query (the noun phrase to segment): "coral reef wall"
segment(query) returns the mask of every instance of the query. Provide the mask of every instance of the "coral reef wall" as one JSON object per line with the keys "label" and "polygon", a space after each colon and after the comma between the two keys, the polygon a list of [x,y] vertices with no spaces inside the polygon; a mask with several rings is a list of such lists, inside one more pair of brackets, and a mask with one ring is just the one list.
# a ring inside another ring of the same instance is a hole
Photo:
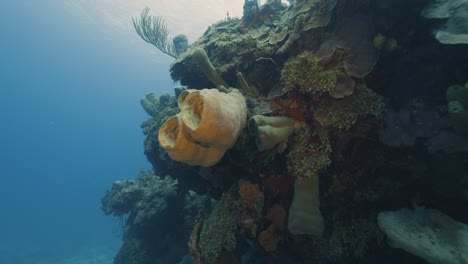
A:
{"label": "coral reef wall", "polygon": [[[170,76],[184,86],[175,88],[174,95],[145,95],[140,103],[151,117],[141,124],[145,135],[144,151],[154,171],[140,174],[136,180],[118,180],[103,199],[103,212],[121,217],[126,215],[122,248],[114,263],[424,263],[428,258],[402,244],[395,249],[389,241],[394,238],[382,224],[382,212],[406,212],[414,207],[438,213],[439,219],[452,219],[447,228],[468,222],[468,181],[466,177],[468,154],[468,145],[465,91],[468,78],[468,47],[462,44],[449,45],[433,37],[434,20],[427,18],[429,0],[404,1],[330,0],[296,0],[287,5],[271,0],[261,5],[256,1],[245,0],[243,18],[230,18],[211,25],[206,32],[171,64]],[[200,151],[215,147],[215,139],[233,139],[210,163],[184,162],[171,152],[172,140],[181,136],[200,147]],[[216,105],[223,110],[203,114],[203,109],[214,109],[208,97],[208,93],[239,95],[243,112],[226,104]],[[204,122],[212,127],[202,140],[189,129],[202,123],[201,119],[223,112],[224,118],[206,118]],[[240,121],[234,133],[221,133],[233,120]],[[448,245],[439,242],[433,250],[444,250]],[[162,125],[171,118],[178,121],[172,126]],[[199,95],[196,100],[185,95],[192,93]],[[179,121],[187,114],[191,119]]]}

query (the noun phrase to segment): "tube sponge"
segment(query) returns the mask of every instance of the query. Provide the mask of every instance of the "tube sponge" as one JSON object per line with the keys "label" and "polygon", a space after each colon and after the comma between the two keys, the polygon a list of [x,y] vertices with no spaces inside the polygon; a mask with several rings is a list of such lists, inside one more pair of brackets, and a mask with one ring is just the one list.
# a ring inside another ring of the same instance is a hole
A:
{"label": "tube sponge", "polygon": [[210,61],[206,52],[203,48],[198,48],[193,51],[192,56],[194,60],[198,66],[209,80],[218,87],[220,86],[229,87],[226,83],[222,78],[218,72],[214,67]]}
{"label": "tube sponge", "polygon": [[256,115],[249,119],[248,126],[249,134],[256,137],[256,141],[257,149],[260,151],[268,150],[278,146],[278,150],[284,150],[284,146],[288,138],[292,133],[298,129],[303,126],[303,122],[300,122],[294,119],[287,117],[279,116],[271,117],[260,115]]}
{"label": "tube sponge", "polygon": [[153,116],[153,117],[157,115],[157,111],[159,103],[159,100],[154,93],[148,93],[143,97],[141,98],[140,103],[143,108],[148,115]]}
{"label": "tube sponge", "polygon": [[239,91],[234,89],[229,93],[224,93],[220,92],[216,89],[210,89],[196,90],[190,89],[182,92],[178,98],[178,102],[181,112],[167,120],[161,127],[158,134],[158,139],[161,147],[166,150],[168,154],[172,159],[191,165],[198,166],[209,167],[217,163],[223,156],[226,151],[234,145],[241,131],[245,126],[247,115],[247,110],[245,99]]}
{"label": "tube sponge", "polygon": [[319,198],[319,179],[318,175],[304,179],[296,178],[294,188],[294,196],[292,204],[289,210],[288,224],[288,228],[291,233],[296,235],[300,234],[321,235],[324,229],[323,218],[320,211]]}

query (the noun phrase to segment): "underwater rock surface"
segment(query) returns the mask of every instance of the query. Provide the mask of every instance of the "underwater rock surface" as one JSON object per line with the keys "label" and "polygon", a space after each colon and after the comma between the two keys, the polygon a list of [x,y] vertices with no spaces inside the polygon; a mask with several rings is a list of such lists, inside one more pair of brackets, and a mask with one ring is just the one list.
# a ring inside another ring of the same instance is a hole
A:
{"label": "underwater rock surface", "polygon": [[385,212],[379,213],[378,218],[379,227],[386,233],[390,240],[391,246],[403,249],[424,259],[432,264],[437,264],[441,263],[450,264],[457,264],[468,263],[468,225],[456,221],[439,211],[433,209],[417,208],[412,211],[405,209],[397,211]]}

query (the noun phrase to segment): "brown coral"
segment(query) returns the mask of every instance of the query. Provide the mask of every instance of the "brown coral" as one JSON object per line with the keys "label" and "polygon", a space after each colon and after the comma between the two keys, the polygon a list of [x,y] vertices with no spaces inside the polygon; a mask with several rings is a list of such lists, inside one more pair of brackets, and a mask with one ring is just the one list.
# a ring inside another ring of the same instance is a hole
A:
{"label": "brown coral", "polygon": [[199,246],[199,239],[200,233],[202,229],[204,221],[204,220],[203,216],[194,226],[191,233],[188,244],[189,252],[192,256],[194,259],[194,263],[197,264],[201,264],[201,256]]}
{"label": "brown coral", "polygon": [[256,209],[257,205],[256,206],[256,201],[259,199],[263,199],[263,194],[260,190],[258,185],[256,184],[251,183],[245,180],[240,180],[239,183],[239,194],[240,196],[244,202],[247,208],[252,209]]}
{"label": "brown coral", "polygon": [[245,180],[239,180],[238,184],[239,186],[239,194],[242,200],[243,210],[240,221],[245,229],[249,231],[251,236],[253,237],[256,235],[258,222],[260,221],[262,215],[264,199],[264,194],[260,190],[258,184],[254,184],[249,182]]}
{"label": "brown coral", "polygon": [[271,252],[276,250],[277,248],[278,243],[283,239],[282,236],[277,233],[276,228],[274,224],[271,224],[267,229],[261,232],[257,238],[257,240],[262,247],[266,252]]}
{"label": "brown coral", "polygon": [[275,204],[274,206],[269,209],[265,217],[267,219],[274,225],[277,229],[282,230],[285,228],[286,224],[286,211],[283,206],[279,205],[280,204]]}
{"label": "brown coral", "polygon": [[267,252],[276,251],[278,244],[283,238],[283,232],[286,226],[286,211],[283,206],[277,204],[270,208],[267,213],[265,218],[271,222],[271,223],[267,229],[262,231],[257,238],[257,240],[264,250]]}

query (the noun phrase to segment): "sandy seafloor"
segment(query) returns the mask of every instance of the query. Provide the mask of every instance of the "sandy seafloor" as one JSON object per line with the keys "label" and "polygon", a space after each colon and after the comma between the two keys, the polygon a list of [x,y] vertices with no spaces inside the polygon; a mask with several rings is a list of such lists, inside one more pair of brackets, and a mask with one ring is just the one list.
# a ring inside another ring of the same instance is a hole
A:
{"label": "sandy seafloor", "polygon": [[12,251],[0,251],[0,264],[112,264],[114,257],[118,251],[121,244],[120,239],[117,239],[108,243],[98,244],[93,242],[89,243],[77,244],[76,246],[56,247],[39,246],[35,248],[31,247],[21,251],[16,251],[13,255]]}

